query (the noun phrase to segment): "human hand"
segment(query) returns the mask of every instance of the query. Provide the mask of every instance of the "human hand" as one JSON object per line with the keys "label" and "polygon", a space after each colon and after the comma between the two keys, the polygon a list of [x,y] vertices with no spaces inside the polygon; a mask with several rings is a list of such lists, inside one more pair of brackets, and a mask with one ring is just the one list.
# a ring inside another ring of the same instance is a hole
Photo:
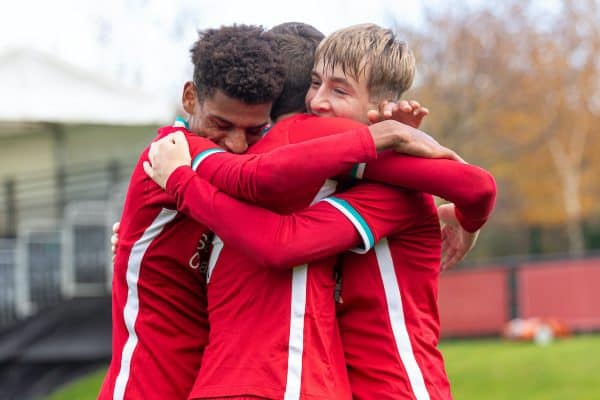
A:
{"label": "human hand", "polygon": [[392,119],[410,126],[414,128],[419,128],[424,118],[429,114],[429,110],[426,108],[421,106],[420,103],[414,100],[402,100],[398,102],[387,100],[378,104],[378,109],[372,109],[367,112],[367,118],[371,124],[385,120]]}
{"label": "human hand", "polygon": [[432,137],[424,132],[393,120],[386,120],[368,126],[377,151],[388,149],[392,149],[397,152],[414,156],[426,158],[443,158],[455,160],[461,162],[465,162],[456,152],[440,144]]}
{"label": "human hand", "polygon": [[442,225],[441,231],[442,235],[442,245],[441,268],[443,270],[450,268],[462,260],[475,245],[480,231],[472,233],[465,230],[461,227],[455,213],[455,208],[454,204],[445,204],[438,207],[438,216]]}
{"label": "human hand", "polygon": [[118,221],[113,224],[112,229],[112,233],[110,241],[111,243],[111,248],[113,263],[116,253],[116,252],[118,245],[118,233],[120,225],[120,221]]}
{"label": "human hand", "polygon": [[144,161],[143,166],[144,170],[148,176],[161,187],[165,189],[167,180],[173,171],[180,166],[187,165],[191,165],[191,159],[189,146],[184,134],[179,131],[166,136],[157,141],[152,143],[148,155],[149,161]]}

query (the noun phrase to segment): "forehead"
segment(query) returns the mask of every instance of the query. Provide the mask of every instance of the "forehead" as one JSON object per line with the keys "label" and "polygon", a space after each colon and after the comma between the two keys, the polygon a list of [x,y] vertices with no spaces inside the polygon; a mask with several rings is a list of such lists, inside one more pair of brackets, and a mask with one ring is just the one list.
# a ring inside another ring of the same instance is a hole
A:
{"label": "forehead", "polygon": [[360,73],[357,77],[345,70],[342,65],[336,64],[337,65],[326,64],[322,61],[318,61],[315,65],[312,72],[323,80],[333,81],[341,83],[346,83],[355,86],[366,86],[366,77],[364,73]]}
{"label": "forehead", "polygon": [[235,98],[229,96],[218,90],[214,95],[206,97],[201,103],[203,117],[208,118],[216,118],[225,120],[239,127],[252,127],[268,123],[272,103],[249,104]]}

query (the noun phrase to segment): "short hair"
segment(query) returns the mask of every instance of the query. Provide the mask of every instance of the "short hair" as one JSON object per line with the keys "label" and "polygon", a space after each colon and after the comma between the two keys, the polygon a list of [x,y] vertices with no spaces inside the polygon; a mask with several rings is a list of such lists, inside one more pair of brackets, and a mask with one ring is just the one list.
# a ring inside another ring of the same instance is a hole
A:
{"label": "short hair", "polygon": [[209,29],[198,31],[199,37],[190,50],[192,61],[194,66],[193,79],[200,101],[214,94],[216,90],[221,90],[227,95],[249,104],[257,104],[271,102],[279,95],[283,87],[284,71],[282,59],[278,54],[276,42],[273,35],[266,32],[261,26],[241,25],[232,25],[214,29]]}
{"label": "short hair", "polygon": [[406,42],[399,40],[393,31],[374,24],[360,24],[339,30],[326,37],[317,48],[315,56],[315,64],[322,61],[326,69],[340,67],[344,73],[357,80],[363,74],[367,79],[367,86],[371,101],[398,100],[404,92],[411,87],[416,70],[415,59]]}
{"label": "short hair", "polygon": [[306,111],[305,97],[310,85],[315,51],[324,36],[320,31],[308,24],[297,22],[287,22],[271,28],[269,32],[273,33],[278,44],[279,52],[284,61],[285,77],[283,89],[279,97],[274,102],[271,113],[271,119],[275,120],[282,115],[289,113]]}

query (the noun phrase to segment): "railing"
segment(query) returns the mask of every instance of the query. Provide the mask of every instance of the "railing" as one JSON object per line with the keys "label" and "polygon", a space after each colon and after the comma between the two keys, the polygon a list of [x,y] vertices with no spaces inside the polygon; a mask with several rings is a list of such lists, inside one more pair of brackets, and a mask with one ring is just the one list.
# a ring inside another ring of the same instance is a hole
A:
{"label": "railing", "polygon": [[61,220],[66,212],[66,208],[69,203],[85,201],[101,201],[112,203],[115,193],[120,191],[129,178],[135,159],[128,163],[121,163],[114,161],[100,164],[96,163],[71,165],[66,170],[40,172],[18,177],[6,178],[0,188],[0,237],[14,237],[19,226],[25,221],[33,219],[50,219]]}
{"label": "railing", "polygon": [[[11,238],[0,240],[0,330],[18,320],[69,298],[109,294],[112,276],[112,259],[109,242],[112,223],[119,218],[132,165],[112,164],[72,166],[67,173],[43,173],[6,181],[0,188],[0,233]],[[505,323],[515,317],[552,316],[561,318],[576,330],[600,330],[600,291],[595,289],[600,279],[600,253],[590,258],[575,259],[564,256],[545,257],[536,261],[525,258],[506,258],[488,265],[480,265],[475,268],[459,268],[441,274],[439,299],[443,333],[447,336],[460,336],[498,334]]]}
{"label": "railing", "polygon": [[16,259],[16,241],[5,239],[0,241],[0,326],[4,326],[9,325],[17,319],[16,308],[15,281]]}

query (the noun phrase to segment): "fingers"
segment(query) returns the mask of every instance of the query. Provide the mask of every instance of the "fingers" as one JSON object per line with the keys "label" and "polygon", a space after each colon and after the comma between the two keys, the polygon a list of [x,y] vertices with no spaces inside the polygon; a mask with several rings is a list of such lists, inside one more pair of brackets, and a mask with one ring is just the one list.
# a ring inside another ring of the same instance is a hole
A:
{"label": "fingers", "polygon": [[441,270],[445,270],[452,267],[462,260],[465,255],[461,255],[457,248],[453,246],[449,246],[443,250],[441,260],[440,266]]}
{"label": "fingers", "polygon": [[187,141],[186,140],[184,133],[181,131],[177,131],[168,135],[169,136],[170,136],[173,144],[179,144],[183,141]]}
{"label": "fingers", "polygon": [[120,221],[115,222],[112,226],[112,232],[116,234],[117,233],[118,233],[120,226]]}
{"label": "fingers", "polygon": [[453,160],[460,162],[464,164],[467,164],[467,162],[454,151],[450,149],[444,147],[446,154],[447,155],[441,158],[445,158]]}
{"label": "fingers", "polygon": [[158,151],[158,147],[160,146],[159,142],[153,142],[152,144],[151,142],[150,148],[148,153],[148,157],[151,161]]}
{"label": "fingers", "polygon": [[118,244],[118,235],[115,233],[112,234],[110,239],[111,245],[111,250],[114,260],[114,256],[115,256]]}
{"label": "fingers", "polygon": [[380,111],[383,116],[384,119],[388,119],[392,117],[394,111],[397,107],[397,105],[395,102],[387,101],[387,100],[380,103]]}
{"label": "fingers", "polygon": [[446,270],[453,267],[454,266],[460,261],[460,259],[454,255],[449,257],[441,264],[441,269],[444,270]]}
{"label": "fingers", "polygon": [[401,102],[396,103],[396,109],[407,113],[411,113],[413,110],[413,109],[411,105],[408,101],[404,100],[399,101]]}
{"label": "fingers", "polygon": [[440,266],[441,270],[445,270],[456,263],[452,261],[455,259],[455,253],[450,249],[445,249],[442,254]]}
{"label": "fingers", "polygon": [[451,229],[454,227],[458,227],[459,223],[456,217],[455,206],[453,203],[446,203],[448,204],[443,204],[438,207],[437,211],[440,222],[444,224],[443,231],[444,236],[449,236],[452,234]]}
{"label": "fingers", "polygon": [[367,114],[367,118],[369,122],[369,123],[374,124],[382,121],[383,119],[379,111],[374,109],[370,109],[372,110],[368,110]]}
{"label": "fingers", "polygon": [[154,171],[150,163],[151,162],[145,161],[143,163],[143,167],[144,171],[150,178],[154,178]]}

